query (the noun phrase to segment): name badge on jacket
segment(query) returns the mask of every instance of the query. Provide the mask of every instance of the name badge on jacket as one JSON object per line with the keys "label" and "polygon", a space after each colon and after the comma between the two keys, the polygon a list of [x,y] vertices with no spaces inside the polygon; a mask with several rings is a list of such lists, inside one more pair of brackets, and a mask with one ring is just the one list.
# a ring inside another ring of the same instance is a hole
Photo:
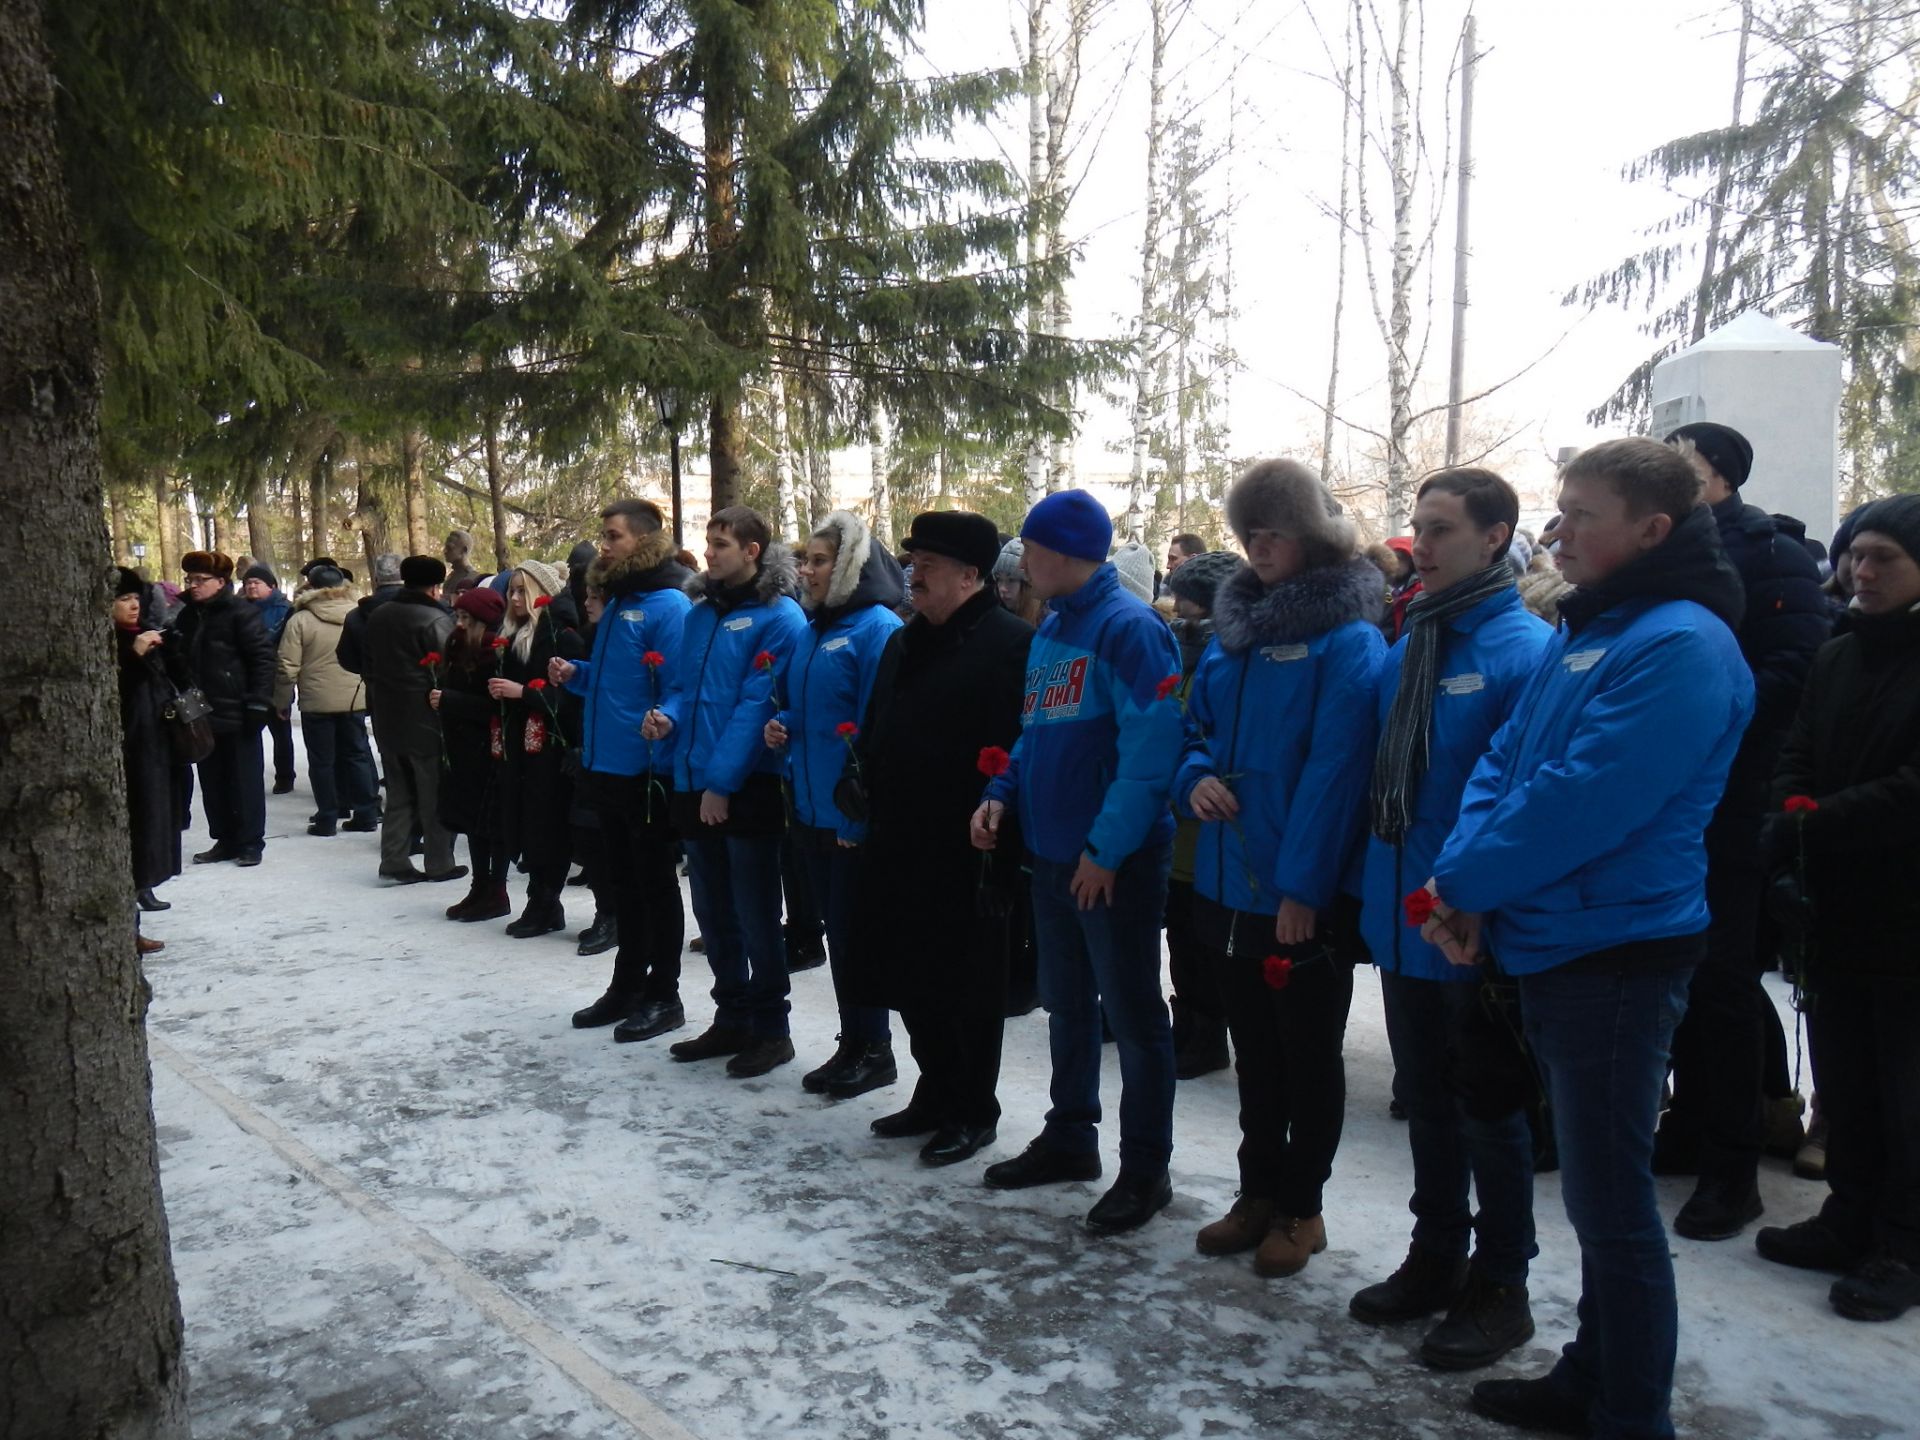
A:
{"label": "name badge on jacket", "polygon": [[1565,655],[1562,662],[1571,673],[1582,673],[1594,667],[1606,653],[1605,647],[1574,652]]}
{"label": "name badge on jacket", "polygon": [[1486,689],[1485,676],[1479,672],[1468,672],[1463,674],[1440,678],[1439,685],[1442,691],[1449,696],[1459,696],[1472,694]]}
{"label": "name badge on jacket", "polygon": [[1289,662],[1307,658],[1311,651],[1306,644],[1293,644],[1264,647],[1259,652],[1264,660],[1279,662]]}
{"label": "name badge on jacket", "polygon": [[723,622],[723,628],[730,632],[736,632],[751,628],[754,622],[754,618],[750,616],[741,616],[729,619]]}

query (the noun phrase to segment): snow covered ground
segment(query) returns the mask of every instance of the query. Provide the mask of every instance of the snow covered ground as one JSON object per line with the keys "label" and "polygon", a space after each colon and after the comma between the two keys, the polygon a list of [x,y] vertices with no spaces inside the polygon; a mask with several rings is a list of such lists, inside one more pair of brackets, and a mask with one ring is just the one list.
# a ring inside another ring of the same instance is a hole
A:
{"label": "snow covered ground", "polygon": [[[835,1018],[824,968],[794,978],[796,1063],[754,1082],[668,1060],[664,1040],[616,1047],[607,1030],[572,1031],[568,1012],[600,993],[610,957],[576,958],[571,933],[590,919],[584,890],[568,891],[570,932],[527,942],[441,918],[465,884],[389,887],[376,879],[376,836],[306,837],[306,784],[271,801],[265,865],[190,867],[146,926],[168,949],[151,958],[153,1065],[166,1197],[186,1319],[196,1433],[204,1437],[934,1437],[1473,1436],[1509,1433],[1464,1411],[1471,1378],[1429,1372],[1414,1359],[1420,1325],[1370,1330],[1346,1316],[1348,1295],[1394,1268],[1407,1243],[1405,1132],[1387,1117],[1389,1066],[1375,981],[1361,975],[1348,1036],[1349,1122],[1325,1207],[1331,1248],[1292,1281],[1261,1282],[1242,1259],[1200,1258],[1192,1234],[1232,1201],[1237,1130],[1229,1073],[1180,1086],[1173,1208],[1136,1235],[1101,1241],[1080,1228],[1099,1185],[994,1193],[978,1174],[1036,1134],[1047,1100],[1044,1014],[1008,1022],[999,1142],[974,1163],[929,1172],[910,1143],[873,1138],[866,1122],[905,1102],[912,1066],[897,1087],[838,1104],[804,1094],[798,1076],[830,1053]],[[1683,1435],[1739,1437],[1912,1436],[1920,1422],[1916,1321],[1865,1327],[1831,1314],[1825,1277],[1768,1266],[1740,1239],[1715,1246],[1675,1241],[1683,1313],[1677,1415]],[[1552,1175],[1539,1183],[1540,1245],[1532,1289],[1539,1340],[1492,1374],[1536,1373],[1571,1331],[1578,1260]],[[1823,1192],[1770,1161],[1761,1179],[1770,1222],[1811,1214]],[[704,960],[688,956],[690,1035],[709,1018]],[[1690,1183],[1663,1181],[1669,1217]],[[1109,1116],[1117,1105],[1117,1065],[1108,1060]]]}

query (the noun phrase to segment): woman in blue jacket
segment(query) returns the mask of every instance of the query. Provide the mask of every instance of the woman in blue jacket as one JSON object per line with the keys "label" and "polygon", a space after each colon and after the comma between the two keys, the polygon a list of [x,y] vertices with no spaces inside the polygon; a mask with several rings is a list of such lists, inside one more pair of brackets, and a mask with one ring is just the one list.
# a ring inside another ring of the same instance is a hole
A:
{"label": "woman in blue jacket", "polygon": [[834,804],[834,790],[848,762],[888,638],[903,624],[893,610],[906,595],[901,571],[884,546],[872,544],[866,524],[851,512],[835,511],[808,541],[799,569],[809,626],[786,663],[783,707],[765,727],[765,742],[773,750],[785,749],[805,876],[819,913],[825,918],[840,1020],[839,1045],[831,1059],[803,1076],[803,1088],[845,1099],[894,1082],[897,1076],[886,1009],[847,1003],[852,919],[856,912],[857,846],[865,839],[865,826],[848,819]]}
{"label": "woman in blue jacket", "polygon": [[1236,1054],[1241,1111],[1240,1195],[1228,1215],[1199,1232],[1201,1253],[1222,1255],[1257,1249],[1253,1268],[1265,1277],[1295,1274],[1327,1243],[1320,1198],[1341,1133],[1345,1097],[1342,1046],[1352,987],[1351,965],[1333,933],[1344,872],[1356,857],[1374,741],[1373,684],[1385,645],[1377,625],[1384,604],[1377,570],[1356,555],[1356,534],[1317,477],[1290,460],[1252,466],[1227,496],[1228,519],[1250,560],[1217,590],[1214,639],[1195,672],[1188,700],[1190,741],[1172,792],[1181,810],[1204,822],[1195,855],[1195,931],[1217,966]]}

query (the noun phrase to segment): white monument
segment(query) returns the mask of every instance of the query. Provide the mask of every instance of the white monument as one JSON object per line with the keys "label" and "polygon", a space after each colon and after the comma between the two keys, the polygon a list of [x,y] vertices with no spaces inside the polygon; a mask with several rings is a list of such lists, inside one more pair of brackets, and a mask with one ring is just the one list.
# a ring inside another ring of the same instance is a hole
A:
{"label": "white monument", "polygon": [[1742,433],[1753,445],[1752,474],[1740,493],[1746,502],[1773,513],[1792,515],[1804,521],[1810,538],[1829,541],[1838,522],[1838,406],[1842,389],[1841,352],[1836,346],[1808,338],[1757,311],[1748,311],[1657,365],[1651,375],[1651,434],[1660,439],[1682,425],[1702,421],[1724,424]]}

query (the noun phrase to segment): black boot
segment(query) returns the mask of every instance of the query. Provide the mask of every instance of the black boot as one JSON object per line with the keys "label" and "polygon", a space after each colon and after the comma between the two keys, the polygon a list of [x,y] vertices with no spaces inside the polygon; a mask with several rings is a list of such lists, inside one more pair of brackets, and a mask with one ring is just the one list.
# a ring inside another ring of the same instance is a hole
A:
{"label": "black boot", "polygon": [[1472,1406],[1479,1414],[1502,1423],[1533,1431],[1570,1436],[1586,1436],[1590,1431],[1588,1402],[1570,1393],[1548,1376],[1534,1379],[1503,1379],[1480,1381],[1472,1390]]}
{"label": "black boot", "polygon": [[1349,1312],[1354,1318],[1369,1324],[1389,1324],[1419,1318],[1447,1309],[1459,1298],[1468,1278],[1468,1262],[1465,1256],[1454,1256],[1413,1248],[1396,1271],[1386,1279],[1359,1291],[1349,1301]]}
{"label": "black boot", "polygon": [[1764,1208],[1754,1176],[1748,1175],[1738,1180],[1720,1180],[1702,1176],[1692,1195],[1675,1216],[1672,1229],[1684,1238],[1700,1241],[1716,1241],[1732,1238],[1763,1213]]}
{"label": "black boot", "polygon": [[1488,1366],[1532,1337],[1535,1331],[1526,1286],[1498,1284],[1476,1270],[1470,1270],[1465,1291],[1443,1319],[1423,1340],[1419,1356],[1428,1365],[1447,1370],[1466,1370]]}
{"label": "black boot", "polygon": [[1174,1002],[1176,1021],[1174,1038],[1176,1078],[1186,1080],[1229,1068],[1231,1062],[1225,1018],[1208,1014],[1175,997]]}
{"label": "black boot", "polygon": [[618,946],[618,931],[617,916],[612,913],[597,914],[592,924],[578,936],[577,955],[588,956],[603,953]]}
{"label": "black boot", "polygon": [[515,938],[532,938],[566,928],[564,910],[556,892],[542,885],[532,885],[529,890],[527,903],[520,918],[505,927],[505,934]]}
{"label": "black boot", "polygon": [[641,1007],[643,1000],[641,995],[615,991],[610,989],[589,1006],[573,1013],[572,1024],[575,1028],[593,1028],[621,1021]]}
{"label": "black boot", "polygon": [[170,902],[160,901],[151,888],[138,890],[136,898],[140,910],[148,912],[157,912],[167,910],[171,908]]}
{"label": "black boot", "polygon": [[836,1048],[832,1056],[822,1065],[802,1075],[802,1089],[810,1093],[821,1093],[825,1091],[829,1082],[838,1078],[854,1061],[865,1047],[836,1035]]}
{"label": "black boot", "polygon": [[897,1082],[898,1071],[890,1043],[860,1046],[846,1068],[825,1083],[824,1092],[836,1099],[848,1099]]}

